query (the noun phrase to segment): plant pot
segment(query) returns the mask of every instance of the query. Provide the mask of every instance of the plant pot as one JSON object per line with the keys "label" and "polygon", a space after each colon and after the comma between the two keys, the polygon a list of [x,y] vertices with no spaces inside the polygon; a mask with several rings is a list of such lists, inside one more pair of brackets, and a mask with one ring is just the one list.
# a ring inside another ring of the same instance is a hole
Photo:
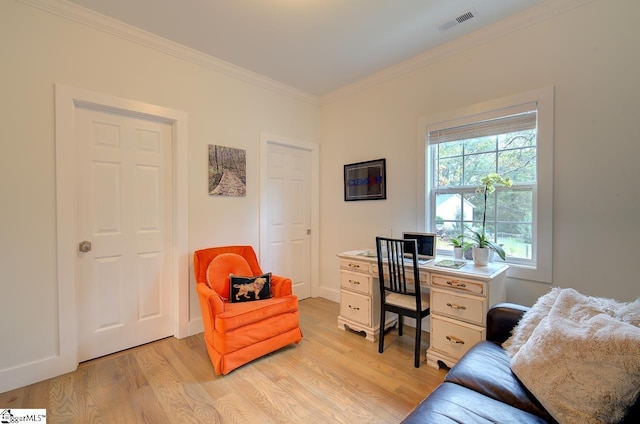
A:
{"label": "plant pot", "polygon": [[454,247],[454,258],[457,259],[463,259],[464,252],[463,248],[459,247]]}
{"label": "plant pot", "polygon": [[480,266],[486,266],[488,263],[488,259],[490,250],[489,248],[485,248],[473,247],[473,256],[474,264]]}

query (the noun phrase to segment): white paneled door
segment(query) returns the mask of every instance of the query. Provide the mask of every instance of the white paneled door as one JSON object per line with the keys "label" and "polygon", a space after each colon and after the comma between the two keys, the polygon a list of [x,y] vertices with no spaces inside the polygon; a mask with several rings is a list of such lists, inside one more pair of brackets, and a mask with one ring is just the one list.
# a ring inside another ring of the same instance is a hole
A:
{"label": "white paneled door", "polygon": [[293,282],[293,292],[301,299],[310,297],[311,293],[311,178],[311,151],[303,149],[269,142],[267,146],[267,184],[266,197],[267,242],[260,256],[266,259],[266,263],[261,265],[264,271],[273,271],[275,274],[291,278]]}
{"label": "white paneled door", "polygon": [[173,334],[171,271],[172,227],[172,128],[170,124],[110,111],[79,107],[75,109],[75,133],[77,160],[76,206],[78,243],[77,264],[78,360],[83,361],[156,340]]}

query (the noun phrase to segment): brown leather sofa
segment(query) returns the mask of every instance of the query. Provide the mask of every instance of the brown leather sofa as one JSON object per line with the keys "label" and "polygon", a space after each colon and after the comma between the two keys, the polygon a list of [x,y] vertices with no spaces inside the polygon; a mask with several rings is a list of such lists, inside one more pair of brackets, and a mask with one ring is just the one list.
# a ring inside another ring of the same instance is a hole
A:
{"label": "brown leather sofa", "polygon": [[[510,331],[529,308],[509,303],[500,303],[489,310],[487,317],[487,341],[480,342],[470,349],[449,372],[440,386],[419,404],[403,422],[407,424],[444,423],[557,423],[536,399],[520,382],[510,369],[510,358],[501,345],[510,335]],[[622,423],[640,423],[640,406],[637,400]]]}

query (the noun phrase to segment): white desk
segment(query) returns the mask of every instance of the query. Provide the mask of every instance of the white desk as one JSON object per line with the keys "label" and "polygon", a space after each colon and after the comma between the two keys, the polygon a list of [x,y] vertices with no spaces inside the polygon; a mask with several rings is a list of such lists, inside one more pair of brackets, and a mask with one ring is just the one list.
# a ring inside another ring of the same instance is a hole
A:
{"label": "white desk", "polygon": [[[435,263],[447,257],[419,265],[420,285],[430,291],[430,301],[431,315],[429,332],[430,338],[426,357],[428,365],[439,368],[440,362],[450,367],[473,345],[486,338],[486,314],[489,308],[495,304],[506,300],[505,276],[508,266],[501,263],[490,263],[486,266],[475,266],[471,260],[461,269],[454,269],[436,266]],[[338,325],[343,330],[347,328],[365,333],[367,341],[375,341],[380,331],[380,293],[378,277],[378,266],[376,257],[366,256],[372,249],[363,249],[340,253],[341,304]],[[385,323],[385,330],[398,322],[395,314],[388,314]]]}

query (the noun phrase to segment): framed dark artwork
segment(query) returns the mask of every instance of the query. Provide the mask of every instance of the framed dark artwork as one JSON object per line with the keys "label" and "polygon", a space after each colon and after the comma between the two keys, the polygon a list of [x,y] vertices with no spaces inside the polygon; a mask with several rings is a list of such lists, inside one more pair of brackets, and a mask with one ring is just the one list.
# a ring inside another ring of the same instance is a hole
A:
{"label": "framed dark artwork", "polygon": [[215,145],[209,145],[208,160],[208,165],[209,169],[208,174],[208,187],[209,195],[216,196],[246,197],[246,151],[241,149],[234,148]]}
{"label": "framed dark artwork", "polygon": [[381,159],[344,165],[344,201],[371,200],[377,200],[386,199],[386,159]]}

